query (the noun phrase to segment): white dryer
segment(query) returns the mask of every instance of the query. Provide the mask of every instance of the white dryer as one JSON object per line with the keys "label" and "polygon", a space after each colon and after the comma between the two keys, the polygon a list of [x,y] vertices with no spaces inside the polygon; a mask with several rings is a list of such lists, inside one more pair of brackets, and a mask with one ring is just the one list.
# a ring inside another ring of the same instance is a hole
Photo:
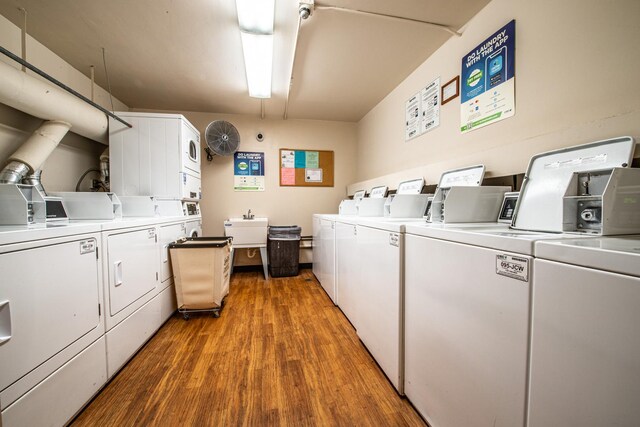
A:
{"label": "white dryer", "polygon": [[49,226],[44,224],[30,227],[0,227],[0,269],[2,276],[0,283],[0,394],[2,423],[5,427],[35,425],[64,425],[107,381],[104,329],[105,309],[103,297],[101,260],[97,257],[101,239],[99,224],[77,224]]}
{"label": "white dryer", "polygon": [[536,243],[535,275],[533,279],[532,306],[532,320],[528,417],[528,427],[565,426],[597,427],[608,425],[636,427],[640,416],[638,401],[640,393],[640,336],[637,329],[640,324],[640,236],[566,240],[558,242],[540,242]]}
{"label": "white dryer", "polygon": [[186,236],[191,238],[198,237],[203,237],[202,228],[202,220],[199,218],[196,219],[188,219],[186,222]]}

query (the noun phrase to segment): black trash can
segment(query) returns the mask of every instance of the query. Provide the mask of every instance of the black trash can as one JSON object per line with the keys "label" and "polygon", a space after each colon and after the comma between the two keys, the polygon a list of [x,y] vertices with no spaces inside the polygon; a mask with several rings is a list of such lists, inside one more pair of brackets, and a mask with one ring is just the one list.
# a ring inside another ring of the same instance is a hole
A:
{"label": "black trash can", "polygon": [[295,225],[291,226],[269,226],[268,233],[268,258],[270,275],[273,277],[284,277],[297,276],[299,272],[299,250],[301,234],[301,227]]}

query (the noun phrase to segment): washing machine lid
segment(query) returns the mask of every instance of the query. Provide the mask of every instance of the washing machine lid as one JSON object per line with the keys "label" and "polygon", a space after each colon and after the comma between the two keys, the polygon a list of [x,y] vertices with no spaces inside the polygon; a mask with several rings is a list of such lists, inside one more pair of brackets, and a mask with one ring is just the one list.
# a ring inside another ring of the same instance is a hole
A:
{"label": "washing machine lid", "polygon": [[640,235],[633,236],[565,239],[557,241],[537,242],[535,246],[535,256],[539,258],[580,266],[640,277]]}
{"label": "washing machine lid", "polygon": [[484,176],[485,168],[484,164],[472,166],[448,171],[442,174],[439,182],[438,187],[444,189],[456,186],[477,186],[481,185]]}
{"label": "washing machine lid", "polygon": [[563,218],[563,198],[570,180],[574,172],[608,169],[615,167],[627,167],[631,164],[635,143],[632,137],[625,136],[557,150],[536,155],[530,160],[520,193],[513,221],[513,228],[521,230],[552,232],[562,232]]}
{"label": "washing machine lid", "polygon": [[523,231],[510,229],[508,224],[498,223],[436,224],[409,224],[406,225],[406,233],[426,237],[502,251],[516,253],[524,255],[533,255],[535,242],[539,240],[552,240],[564,238],[562,234]]}
{"label": "washing machine lid", "polygon": [[386,231],[398,233],[404,233],[406,224],[411,223],[423,223],[426,221],[422,218],[407,218],[403,219],[395,218],[362,218],[358,225],[365,227]]}

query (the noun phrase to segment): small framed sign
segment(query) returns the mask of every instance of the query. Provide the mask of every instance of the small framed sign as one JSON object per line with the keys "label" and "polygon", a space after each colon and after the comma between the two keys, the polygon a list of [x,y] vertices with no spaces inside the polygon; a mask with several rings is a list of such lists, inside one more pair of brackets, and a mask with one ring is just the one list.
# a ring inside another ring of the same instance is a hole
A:
{"label": "small framed sign", "polygon": [[459,84],[460,80],[460,76],[458,75],[448,82],[443,85],[441,89],[441,105],[445,104],[459,96],[460,92],[460,88]]}

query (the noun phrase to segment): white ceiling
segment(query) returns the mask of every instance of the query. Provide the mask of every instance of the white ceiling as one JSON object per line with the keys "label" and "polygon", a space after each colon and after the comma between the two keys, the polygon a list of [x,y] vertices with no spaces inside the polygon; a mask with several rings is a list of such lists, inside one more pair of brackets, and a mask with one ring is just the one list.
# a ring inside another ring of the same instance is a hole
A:
{"label": "white ceiling", "polygon": [[[21,7],[28,11],[28,33],[83,73],[89,75],[90,65],[96,65],[96,82],[106,88],[101,47],[106,49],[108,70],[113,94],[131,108],[260,115],[260,100],[250,98],[247,92],[241,45],[234,0],[1,0],[0,13],[20,27],[22,20]],[[450,37],[447,32],[423,24],[355,14],[333,10],[317,10],[301,26],[291,92],[288,118],[299,118],[357,122],[396,86]],[[323,4],[401,16],[444,24],[458,30],[490,0],[319,0]],[[265,101],[266,117],[282,117],[293,52],[298,13],[298,0],[276,0],[273,84],[273,97]]]}

